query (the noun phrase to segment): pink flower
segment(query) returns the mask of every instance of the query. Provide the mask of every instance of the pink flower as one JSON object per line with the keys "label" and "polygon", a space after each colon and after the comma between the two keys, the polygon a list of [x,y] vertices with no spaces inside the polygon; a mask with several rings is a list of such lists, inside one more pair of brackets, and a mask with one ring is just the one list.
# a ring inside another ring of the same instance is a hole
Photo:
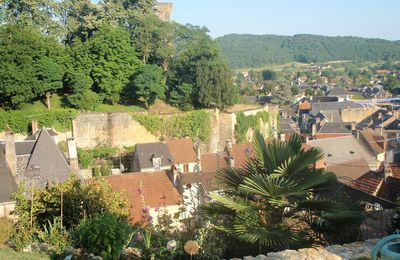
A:
{"label": "pink flower", "polygon": [[155,208],[155,212],[159,212],[157,211],[161,208],[157,207]]}

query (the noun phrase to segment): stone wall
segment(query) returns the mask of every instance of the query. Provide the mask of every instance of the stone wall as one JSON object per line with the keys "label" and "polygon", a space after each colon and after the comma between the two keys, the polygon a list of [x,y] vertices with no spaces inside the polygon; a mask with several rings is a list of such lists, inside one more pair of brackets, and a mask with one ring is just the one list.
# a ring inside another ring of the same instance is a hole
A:
{"label": "stone wall", "polygon": [[9,218],[13,218],[13,215],[11,213],[14,211],[15,207],[15,202],[3,202],[5,203],[0,203],[0,218],[4,217]]}
{"label": "stone wall", "polygon": [[377,111],[377,108],[373,107],[369,107],[367,108],[355,108],[343,109],[341,112],[341,117],[343,122],[359,122],[372,114]]}
{"label": "stone wall", "polygon": [[349,244],[339,245],[333,245],[325,247],[307,248],[296,250],[287,250],[279,252],[275,252],[267,253],[266,255],[262,254],[255,256],[257,257],[250,256],[246,256],[242,258],[232,258],[236,260],[242,259],[245,260],[304,260],[308,259],[317,260],[321,259],[328,260],[351,260],[370,259],[370,254],[372,249],[378,240],[376,239],[372,239],[364,242],[357,242]]}
{"label": "stone wall", "polygon": [[92,148],[98,145],[106,145],[114,147],[128,146],[132,146],[138,143],[145,143],[158,141],[158,138],[152,134],[136,121],[127,113],[84,113],[78,115],[73,121],[73,134],[77,143],[77,147],[82,148]]}

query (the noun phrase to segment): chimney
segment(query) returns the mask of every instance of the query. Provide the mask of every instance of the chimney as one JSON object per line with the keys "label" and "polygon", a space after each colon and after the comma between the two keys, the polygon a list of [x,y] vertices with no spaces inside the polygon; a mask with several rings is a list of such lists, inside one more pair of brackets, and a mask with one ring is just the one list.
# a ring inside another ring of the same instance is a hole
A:
{"label": "chimney", "polygon": [[230,156],[229,159],[229,165],[232,169],[234,166],[234,160],[233,156]]}
{"label": "chimney", "polygon": [[334,115],[332,113],[330,116],[330,121],[333,122],[334,120]]}
{"label": "chimney", "polygon": [[383,116],[381,111],[380,113],[379,111],[378,115],[378,119],[382,119]]}
{"label": "chimney", "polygon": [[78,162],[77,149],[75,141],[73,137],[67,139],[68,151],[69,161],[71,169],[73,173],[78,173],[79,171],[79,166]]}
{"label": "chimney", "polygon": [[6,130],[5,135],[5,155],[8,166],[13,176],[15,176],[17,173],[17,160],[16,153],[15,140],[14,133],[10,130]]}
{"label": "chimney", "polygon": [[32,133],[33,134],[35,134],[38,130],[38,123],[36,119],[32,119],[31,123]]}
{"label": "chimney", "polygon": [[282,133],[280,135],[280,140],[281,142],[285,142],[285,138],[286,140],[285,136],[285,135],[286,134]]}
{"label": "chimney", "polygon": [[232,141],[231,139],[227,139],[226,142],[226,146],[227,152],[229,156],[232,156]]}
{"label": "chimney", "polygon": [[315,136],[317,132],[317,129],[316,124],[312,124],[312,131],[311,132],[312,136]]}

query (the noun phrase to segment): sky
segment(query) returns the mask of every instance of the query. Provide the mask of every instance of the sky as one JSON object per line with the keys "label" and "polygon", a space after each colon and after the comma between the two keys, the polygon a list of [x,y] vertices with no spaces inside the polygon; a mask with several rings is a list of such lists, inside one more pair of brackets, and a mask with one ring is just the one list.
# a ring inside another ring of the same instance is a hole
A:
{"label": "sky", "polygon": [[381,38],[391,40],[400,40],[400,0],[240,0],[163,0],[162,2],[173,2],[172,20],[184,24],[189,23],[194,25],[205,26],[210,30],[210,35],[214,38],[231,33],[293,35],[305,33],[332,36],[358,36],[370,38]]}

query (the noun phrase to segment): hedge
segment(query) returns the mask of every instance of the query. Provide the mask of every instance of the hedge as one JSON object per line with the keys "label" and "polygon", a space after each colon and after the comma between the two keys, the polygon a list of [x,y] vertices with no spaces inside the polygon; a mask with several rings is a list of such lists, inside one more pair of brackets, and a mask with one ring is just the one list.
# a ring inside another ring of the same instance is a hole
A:
{"label": "hedge", "polygon": [[197,110],[189,112],[171,115],[166,115],[162,116],[153,114],[131,114],[133,119],[137,121],[142,125],[150,132],[155,135],[165,137],[169,137],[180,138],[185,137],[198,138],[203,141],[208,142],[211,132],[211,117],[209,112],[202,110]]}
{"label": "hedge", "polygon": [[59,131],[66,131],[71,130],[72,126],[72,121],[77,115],[77,111],[73,109],[54,109],[56,110],[40,111],[23,111],[19,110],[3,111],[0,112],[0,131],[5,131],[8,127],[16,133],[20,133],[25,134],[30,132],[31,121],[34,119],[37,119],[39,128],[44,127],[53,127]]}

